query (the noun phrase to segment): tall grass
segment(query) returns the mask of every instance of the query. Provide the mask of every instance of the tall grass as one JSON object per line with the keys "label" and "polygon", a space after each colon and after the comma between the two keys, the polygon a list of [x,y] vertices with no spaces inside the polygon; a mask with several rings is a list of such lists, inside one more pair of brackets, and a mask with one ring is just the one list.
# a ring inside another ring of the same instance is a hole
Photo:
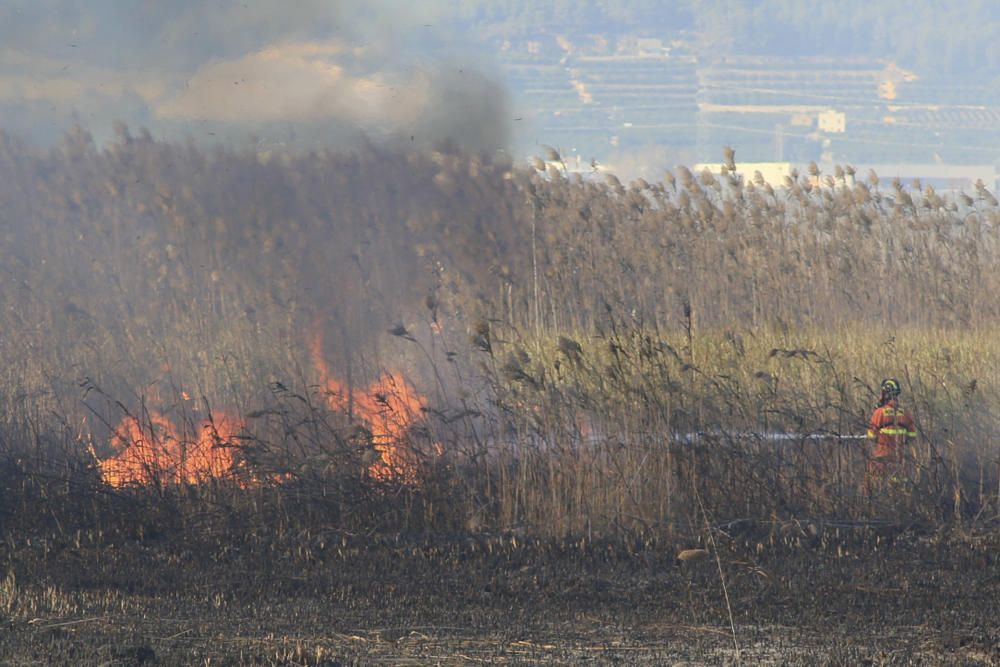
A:
{"label": "tall grass", "polygon": [[[612,335],[583,339],[574,363],[557,340],[543,341],[532,352],[514,350],[493,377],[500,414],[510,415],[498,440],[501,456],[520,477],[492,490],[497,516],[517,524],[540,525],[559,534],[687,530],[699,523],[699,503],[705,503],[715,516],[760,522],[798,517],[837,522],[873,519],[930,524],[954,521],[994,526],[1000,506],[997,446],[991,435],[998,402],[990,365],[996,353],[981,335],[967,330],[891,330],[851,326],[835,332],[711,331],[691,339],[702,361],[689,362],[684,332],[662,332],[618,323]],[[867,442],[862,438],[876,397],[878,377],[901,375],[906,391],[903,402],[914,414],[921,434],[909,449],[900,482],[872,493],[866,478]]]}
{"label": "tall grass", "polygon": [[[890,521],[995,526],[1000,510],[1000,453],[996,440],[998,348],[990,333],[999,316],[1000,213],[985,186],[958,198],[870,178],[855,181],[853,169],[791,177],[786,188],[679,168],[657,184],[571,175],[555,168],[533,169],[447,151],[405,154],[379,150],[268,157],[159,142],[124,130],[116,143],[100,149],[77,127],[56,150],[42,151],[0,135],[0,239],[4,243],[0,388],[0,483],[5,528],[66,531],[101,526],[144,534],[157,518],[176,528],[292,533],[331,529],[351,532],[515,530],[544,535],[633,537],[692,530],[708,514],[717,522],[771,522],[803,517],[832,522]],[[214,413],[233,414],[245,427],[235,442],[240,464],[231,477],[188,488],[112,490],[102,484],[94,460],[109,456],[112,430],[125,414],[142,420],[149,410],[165,413],[191,435]],[[347,386],[363,387],[386,370],[404,373],[427,396],[427,410],[405,436],[419,467],[420,484],[366,476],[373,436],[351,411],[326,402],[308,342],[323,334],[322,358]],[[866,493],[864,441],[837,437],[863,433],[879,381],[898,376],[920,429],[900,484]],[[767,433],[800,433],[801,439],[774,441]]]}

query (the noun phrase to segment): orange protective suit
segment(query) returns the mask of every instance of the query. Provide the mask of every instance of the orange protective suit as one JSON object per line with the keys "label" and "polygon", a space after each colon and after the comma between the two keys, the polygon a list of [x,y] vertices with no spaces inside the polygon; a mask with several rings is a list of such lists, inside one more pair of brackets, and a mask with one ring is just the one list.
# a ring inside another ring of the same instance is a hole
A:
{"label": "orange protective suit", "polygon": [[908,413],[899,407],[897,399],[890,399],[874,411],[871,417],[867,433],[867,438],[875,440],[868,468],[870,473],[883,475],[902,463],[904,447],[910,438],[916,437],[914,422]]}

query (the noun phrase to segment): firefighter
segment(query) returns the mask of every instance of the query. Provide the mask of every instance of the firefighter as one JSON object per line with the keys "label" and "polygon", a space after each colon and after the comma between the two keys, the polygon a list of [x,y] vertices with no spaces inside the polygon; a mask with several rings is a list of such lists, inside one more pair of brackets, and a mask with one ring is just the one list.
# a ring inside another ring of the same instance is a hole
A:
{"label": "firefighter", "polygon": [[878,406],[872,414],[866,437],[874,442],[871,456],[868,463],[868,487],[870,492],[872,482],[880,482],[884,480],[896,481],[900,472],[907,443],[917,435],[912,418],[905,410],[899,407],[900,383],[895,379],[890,378],[882,381],[880,388],[881,392]]}

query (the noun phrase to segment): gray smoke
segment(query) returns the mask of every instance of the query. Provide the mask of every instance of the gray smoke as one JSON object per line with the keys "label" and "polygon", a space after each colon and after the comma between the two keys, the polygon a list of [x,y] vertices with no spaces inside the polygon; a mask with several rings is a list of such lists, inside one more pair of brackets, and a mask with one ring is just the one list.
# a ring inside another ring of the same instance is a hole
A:
{"label": "gray smoke", "polygon": [[472,150],[504,148],[509,130],[506,94],[473,49],[447,28],[449,18],[435,2],[408,4],[392,0],[324,2],[317,0],[244,2],[232,0],[208,3],[192,0],[167,3],[124,3],[100,0],[83,5],[65,0],[6,2],[0,9],[0,111],[3,127],[44,141],[56,139],[74,121],[91,128],[98,139],[109,136],[114,119],[150,128],[155,135],[214,141],[253,137],[262,144],[331,145],[358,137],[412,140],[426,145],[448,139]]}

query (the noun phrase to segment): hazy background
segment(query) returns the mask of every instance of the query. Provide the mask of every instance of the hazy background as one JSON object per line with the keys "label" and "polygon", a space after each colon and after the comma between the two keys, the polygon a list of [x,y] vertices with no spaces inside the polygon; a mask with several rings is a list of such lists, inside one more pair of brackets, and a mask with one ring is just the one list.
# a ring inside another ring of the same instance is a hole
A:
{"label": "hazy background", "polygon": [[403,137],[427,143],[449,137],[471,148],[502,146],[507,140],[506,96],[496,78],[489,76],[490,51],[472,48],[473,41],[438,21],[447,14],[433,3],[424,3],[418,12],[405,2],[239,2],[90,2],[85,5],[59,0],[37,2],[4,2],[0,7],[0,100],[5,128],[45,142],[57,137],[74,121],[91,129],[98,141],[108,138],[115,118],[131,126],[146,126],[158,137],[190,137],[198,141],[256,142],[264,146],[285,145],[308,146],[343,144],[364,133],[374,138]]}
{"label": "hazy background", "polygon": [[[237,0],[205,2],[5,1],[0,6],[0,127],[43,143],[56,141],[73,122],[89,128],[99,143],[113,137],[113,120],[149,128],[155,138],[191,138],[199,142],[307,148],[371,140],[431,145],[449,138],[472,150],[506,149],[518,158],[539,153],[543,144],[555,145],[585,168],[593,159],[636,174],[681,162],[717,161],[723,143],[736,147],[737,159],[883,163],[993,164],[999,152],[1000,7],[986,1],[794,2],[784,0],[568,1],[544,3],[485,0],[244,2]],[[822,132],[815,119],[822,109],[845,115],[846,132]]]}

